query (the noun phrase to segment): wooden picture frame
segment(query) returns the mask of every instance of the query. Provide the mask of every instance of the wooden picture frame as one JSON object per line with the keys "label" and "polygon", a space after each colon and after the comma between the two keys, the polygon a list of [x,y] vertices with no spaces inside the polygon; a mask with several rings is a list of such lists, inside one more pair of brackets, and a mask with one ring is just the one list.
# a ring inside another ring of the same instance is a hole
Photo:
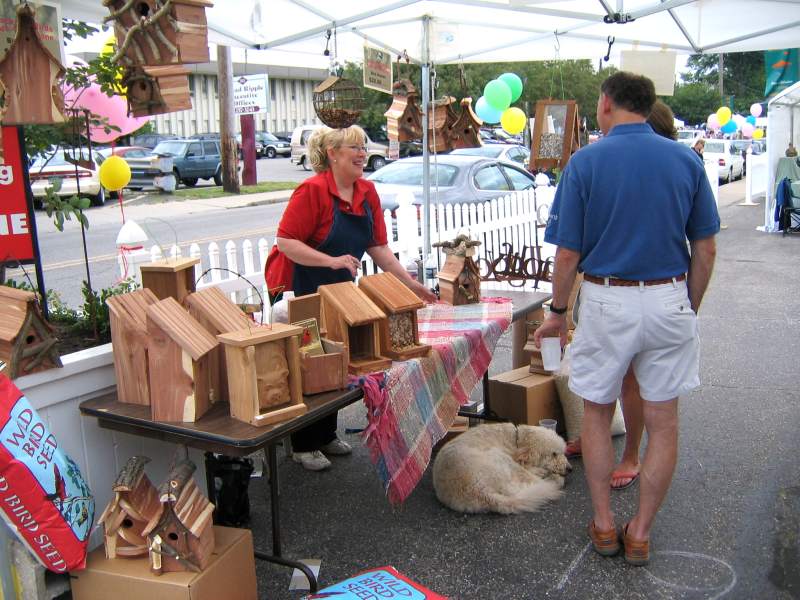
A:
{"label": "wooden picture frame", "polygon": [[578,107],[575,100],[554,100],[550,99],[537,101],[529,168],[533,173],[540,170],[563,169],[567,163],[572,154],[580,148]]}

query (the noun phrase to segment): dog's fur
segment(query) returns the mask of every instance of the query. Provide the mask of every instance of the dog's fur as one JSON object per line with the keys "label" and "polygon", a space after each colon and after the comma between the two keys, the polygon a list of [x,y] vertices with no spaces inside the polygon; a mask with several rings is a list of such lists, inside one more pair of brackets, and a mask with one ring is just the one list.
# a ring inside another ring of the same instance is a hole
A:
{"label": "dog's fur", "polygon": [[469,513],[493,512],[507,514],[536,511],[546,502],[561,497],[564,484],[564,477],[571,467],[564,454],[566,442],[554,432],[543,427],[502,423],[498,424],[486,424],[471,428],[448,443],[440,450],[433,465],[433,482],[437,497],[443,504],[455,511]]}

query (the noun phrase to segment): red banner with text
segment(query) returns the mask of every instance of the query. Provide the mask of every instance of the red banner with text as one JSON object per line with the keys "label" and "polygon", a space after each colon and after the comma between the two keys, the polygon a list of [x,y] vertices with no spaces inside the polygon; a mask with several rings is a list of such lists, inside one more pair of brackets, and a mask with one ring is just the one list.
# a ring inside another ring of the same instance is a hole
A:
{"label": "red banner with text", "polygon": [[2,130],[3,157],[0,166],[0,263],[15,264],[29,262],[34,259],[34,247],[29,222],[30,218],[26,196],[23,166],[17,127],[3,125]]}

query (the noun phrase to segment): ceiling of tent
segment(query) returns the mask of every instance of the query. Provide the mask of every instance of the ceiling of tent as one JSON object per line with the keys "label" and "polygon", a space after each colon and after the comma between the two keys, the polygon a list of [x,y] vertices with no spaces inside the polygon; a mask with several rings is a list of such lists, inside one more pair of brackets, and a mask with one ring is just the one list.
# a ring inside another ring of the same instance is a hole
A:
{"label": "ceiling of tent", "polygon": [[[431,61],[437,63],[549,60],[559,58],[598,58],[608,53],[608,38],[613,36],[612,57],[622,50],[673,50],[683,53],[735,52],[796,47],[800,34],[800,0],[371,0],[341,0],[313,3],[309,0],[218,0],[208,12],[210,41],[264,49],[277,49],[319,56],[327,45],[339,60],[361,59],[365,42],[397,54],[404,52],[416,63],[423,58],[423,34],[427,26]],[[62,16],[97,22],[108,13],[99,0],[62,0]],[[333,34],[329,42],[325,39],[328,28]]]}

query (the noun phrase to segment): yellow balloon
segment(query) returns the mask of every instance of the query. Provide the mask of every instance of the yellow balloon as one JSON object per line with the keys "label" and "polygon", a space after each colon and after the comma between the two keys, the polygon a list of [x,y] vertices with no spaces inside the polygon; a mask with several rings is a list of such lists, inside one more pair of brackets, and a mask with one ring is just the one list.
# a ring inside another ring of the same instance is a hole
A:
{"label": "yellow balloon", "polygon": [[752,137],[757,140],[762,139],[764,135],[764,133],[762,129],[757,129],[753,131]]}
{"label": "yellow balloon", "polygon": [[723,106],[718,109],[716,113],[718,120],[720,126],[724,126],[731,119],[732,115],[730,108]]}
{"label": "yellow balloon", "polygon": [[526,119],[525,113],[520,109],[515,107],[511,107],[502,112],[500,122],[503,130],[512,135],[516,135],[524,130]]}
{"label": "yellow balloon", "polygon": [[123,188],[130,182],[131,176],[131,171],[127,162],[121,157],[115,155],[111,155],[102,162],[98,173],[100,181],[104,188],[110,191],[118,191]]}
{"label": "yellow balloon", "polygon": [[[116,35],[112,32],[106,40],[100,52],[100,55],[108,55],[113,56],[116,51]],[[112,86],[114,90],[120,94],[126,94],[127,87],[121,84],[123,77],[123,68],[118,68],[115,77],[116,84]]]}

